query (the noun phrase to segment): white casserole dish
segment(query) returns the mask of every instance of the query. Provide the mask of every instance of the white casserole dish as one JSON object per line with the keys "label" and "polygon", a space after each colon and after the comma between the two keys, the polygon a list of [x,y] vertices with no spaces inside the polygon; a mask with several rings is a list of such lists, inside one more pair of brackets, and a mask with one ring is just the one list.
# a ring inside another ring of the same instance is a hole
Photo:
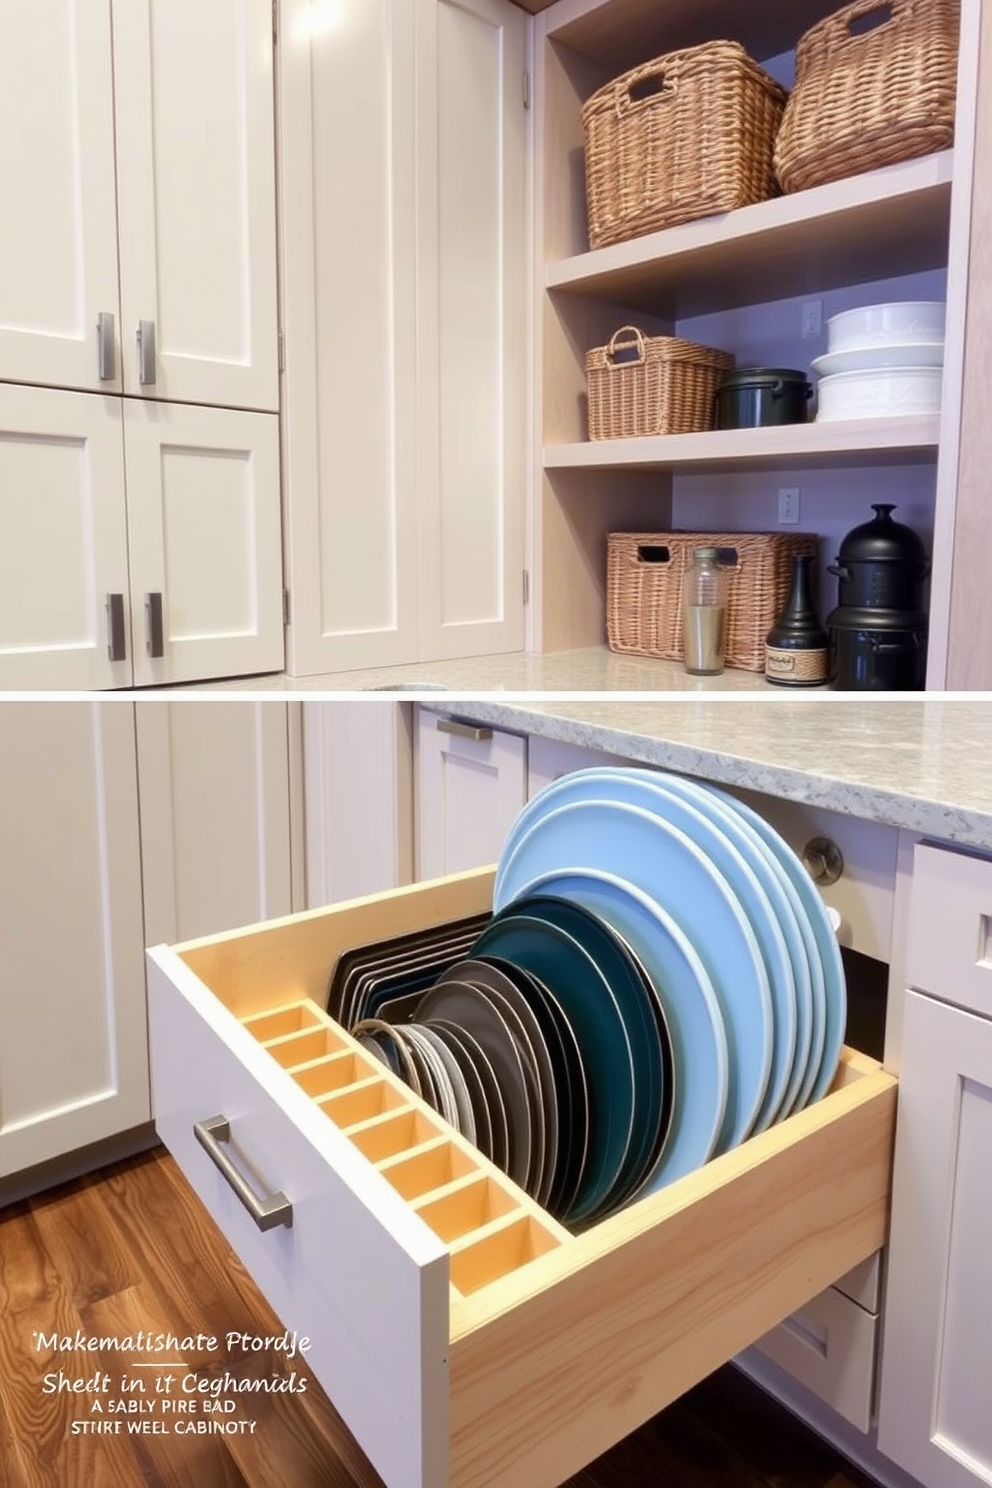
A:
{"label": "white casserole dish", "polygon": [[941,400],[942,367],[892,367],[842,373],[821,378],[818,389],[819,404],[816,418],[819,422],[900,416],[920,416],[939,412]]}

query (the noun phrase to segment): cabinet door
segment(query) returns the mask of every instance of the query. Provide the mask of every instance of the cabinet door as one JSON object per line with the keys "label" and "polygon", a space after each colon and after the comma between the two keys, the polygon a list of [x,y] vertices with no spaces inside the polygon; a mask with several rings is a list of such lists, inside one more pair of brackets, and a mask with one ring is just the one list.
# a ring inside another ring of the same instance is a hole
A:
{"label": "cabinet door", "polygon": [[292,43],[280,47],[280,108],[283,293],[287,351],[285,418],[288,536],[292,594],[291,671],[303,674],[417,660],[416,361],[416,292],[414,70],[415,5],[404,0],[284,0],[280,26]]}
{"label": "cabinet door", "polygon": [[[275,194],[271,0],[113,0],[120,228],[121,290],[125,391],[158,398],[273,411],[278,409]],[[154,347],[145,341],[146,367],[141,371],[136,332],[143,321],[154,327]]]}
{"label": "cabinet door", "polygon": [[0,704],[0,1084],[0,1178],[146,1122],[150,1118],[133,707],[127,704],[48,703]]}
{"label": "cabinet door", "polygon": [[[120,399],[43,389],[0,385],[0,688],[89,689],[128,686],[132,679],[127,608],[128,570]],[[115,595],[120,628],[117,660],[111,660],[111,595]]]}
{"label": "cabinet door", "polygon": [[507,835],[526,798],[526,741],[523,737],[446,718],[422,708],[418,716],[416,739],[416,793],[415,802],[417,878],[425,880],[495,863]]}
{"label": "cabinet door", "polygon": [[526,441],[527,262],[525,67],[528,17],[508,0],[418,0],[417,179],[418,219],[418,373],[420,593],[421,660],[519,650],[523,644],[523,509],[528,480]]}
{"label": "cabinet door", "polygon": [[219,704],[186,701],[174,703],[142,702],[136,705],[146,934],[148,944],[197,938],[227,928],[292,912],[288,713],[286,704],[237,702]]}
{"label": "cabinet door", "polygon": [[116,327],[118,299],[114,149],[114,111],[109,0],[0,0],[0,138],[0,196],[5,230],[0,234],[0,379],[87,389],[120,390],[118,376],[102,378],[98,357],[98,316],[109,316]]}
{"label": "cabinet door", "polygon": [[910,991],[905,1007],[878,1432],[879,1449],[930,1488],[971,1488],[992,1483],[992,1416],[989,1411],[989,1382],[992,1378],[992,1191],[988,1156],[992,1149],[992,1022]]}
{"label": "cabinet door", "polygon": [[[135,684],[140,685],[281,670],[283,663],[282,580],[277,417],[270,415],[125,400],[125,444],[130,565],[135,638]],[[160,627],[151,606],[161,606]]]}

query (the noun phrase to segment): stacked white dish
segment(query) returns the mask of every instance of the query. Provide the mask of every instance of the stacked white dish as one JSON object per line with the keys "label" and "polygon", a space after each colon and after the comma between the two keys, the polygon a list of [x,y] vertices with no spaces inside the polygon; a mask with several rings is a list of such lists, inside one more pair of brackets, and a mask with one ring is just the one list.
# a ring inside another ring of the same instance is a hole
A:
{"label": "stacked white dish", "polygon": [[817,421],[828,421],[932,414],[940,411],[946,308],[943,302],[914,301],[885,303],[853,309],[827,319],[828,351],[811,363],[819,378]]}

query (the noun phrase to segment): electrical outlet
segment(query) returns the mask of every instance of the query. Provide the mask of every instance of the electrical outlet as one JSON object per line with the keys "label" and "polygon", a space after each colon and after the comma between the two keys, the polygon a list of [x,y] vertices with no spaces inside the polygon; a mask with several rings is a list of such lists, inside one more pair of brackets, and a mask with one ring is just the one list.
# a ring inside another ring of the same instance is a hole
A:
{"label": "electrical outlet", "polygon": [[812,339],[818,339],[822,333],[822,300],[811,300],[803,303],[802,310],[801,335],[803,340]]}
{"label": "electrical outlet", "polygon": [[778,521],[780,525],[797,525],[800,520],[800,488],[780,488],[778,492]]}

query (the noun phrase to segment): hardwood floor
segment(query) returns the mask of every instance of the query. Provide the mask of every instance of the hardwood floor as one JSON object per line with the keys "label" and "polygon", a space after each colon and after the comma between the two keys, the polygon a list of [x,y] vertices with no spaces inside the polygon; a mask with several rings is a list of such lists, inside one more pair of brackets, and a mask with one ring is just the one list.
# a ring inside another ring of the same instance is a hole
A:
{"label": "hardwood floor", "polygon": [[[152,1433],[147,1428],[182,1416],[162,1417],[160,1398],[151,1412],[123,1417],[93,1408],[94,1399],[119,1400],[121,1373],[139,1381],[129,1398],[150,1405],[155,1387],[135,1355],[54,1350],[44,1334],[124,1337],[136,1333],[283,1335],[283,1330],[167,1155],[156,1151],[0,1212],[0,1485],[4,1488],[376,1488],[380,1483],[325,1397],[296,1360],[271,1367],[271,1355],[241,1358],[186,1350],[183,1368],[208,1384],[227,1369],[244,1379],[296,1372],[308,1380],[307,1392],[239,1396],[230,1423],[244,1423],[234,1434]],[[870,1488],[868,1480],[731,1368],[721,1371],[570,1481],[569,1488],[689,1488]],[[92,1384],[100,1375],[110,1375],[110,1393],[47,1391],[43,1383],[61,1368],[66,1377]],[[216,1415],[199,1414],[197,1420],[214,1423]]]}

